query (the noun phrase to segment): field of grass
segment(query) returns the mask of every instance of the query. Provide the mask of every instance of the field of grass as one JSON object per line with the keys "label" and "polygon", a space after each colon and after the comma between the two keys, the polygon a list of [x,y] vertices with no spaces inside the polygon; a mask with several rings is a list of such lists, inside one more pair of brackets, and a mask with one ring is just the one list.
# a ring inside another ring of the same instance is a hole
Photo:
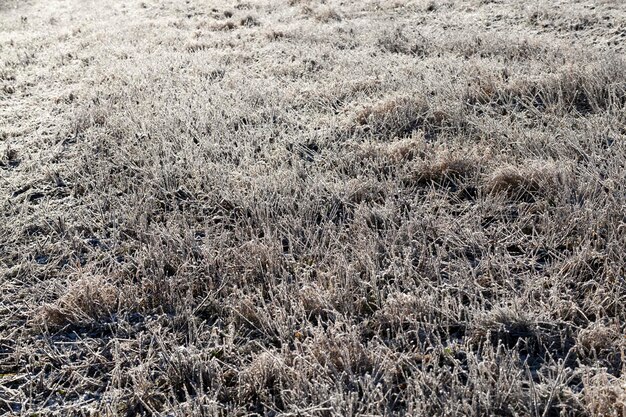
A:
{"label": "field of grass", "polygon": [[225,0],[0,0],[0,414],[78,416],[196,415],[213,416],[626,416],[626,2],[619,0]]}

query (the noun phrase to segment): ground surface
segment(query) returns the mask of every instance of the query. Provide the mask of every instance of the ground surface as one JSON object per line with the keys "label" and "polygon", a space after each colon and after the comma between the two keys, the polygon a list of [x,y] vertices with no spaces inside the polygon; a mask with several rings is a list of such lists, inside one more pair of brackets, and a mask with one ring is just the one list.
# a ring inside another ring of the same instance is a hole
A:
{"label": "ground surface", "polygon": [[625,335],[626,311],[626,61],[626,3],[618,0],[578,1],[423,1],[253,0],[246,2],[150,0],[140,1],[3,0],[0,11],[0,412],[28,415],[478,415],[527,416],[590,415],[623,416],[626,411]]}

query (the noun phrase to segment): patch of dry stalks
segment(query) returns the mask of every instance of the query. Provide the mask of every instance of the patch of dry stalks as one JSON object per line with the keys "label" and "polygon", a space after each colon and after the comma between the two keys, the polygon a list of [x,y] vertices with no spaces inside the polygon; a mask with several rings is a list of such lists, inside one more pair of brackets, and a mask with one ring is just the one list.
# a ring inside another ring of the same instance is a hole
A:
{"label": "patch of dry stalks", "polygon": [[305,0],[87,2],[35,0],[0,4],[0,413],[27,415],[208,415],[317,416],[378,415],[623,416],[626,411],[625,335],[626,159],[626,116],[625,5],[618,1],[583,1],[375,0],[356,2]]}

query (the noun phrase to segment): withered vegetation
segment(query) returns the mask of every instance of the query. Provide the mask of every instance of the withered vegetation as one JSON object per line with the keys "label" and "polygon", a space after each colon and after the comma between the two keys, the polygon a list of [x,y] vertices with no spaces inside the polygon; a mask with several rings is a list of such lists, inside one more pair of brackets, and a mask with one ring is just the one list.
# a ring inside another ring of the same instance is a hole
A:
{"label": "withered vegetation", "polygon": [[626,2],[616,1],[363,0],[130,1],[0,0],[0,415],[175,415],[346,416],[355,415],[460,416],[623,416],[626,412],[626,60]]}

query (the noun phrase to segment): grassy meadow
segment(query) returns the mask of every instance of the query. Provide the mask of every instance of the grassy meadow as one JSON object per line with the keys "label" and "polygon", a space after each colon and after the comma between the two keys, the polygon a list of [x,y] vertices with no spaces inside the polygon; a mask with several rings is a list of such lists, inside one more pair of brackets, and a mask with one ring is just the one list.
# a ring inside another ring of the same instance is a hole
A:
{"label": "grassy meadow", "polygon": [[626,2],[619,0],[129,0],[0,0],[0,414],[32,416],[597,416],[624,417],[626,410]]}

